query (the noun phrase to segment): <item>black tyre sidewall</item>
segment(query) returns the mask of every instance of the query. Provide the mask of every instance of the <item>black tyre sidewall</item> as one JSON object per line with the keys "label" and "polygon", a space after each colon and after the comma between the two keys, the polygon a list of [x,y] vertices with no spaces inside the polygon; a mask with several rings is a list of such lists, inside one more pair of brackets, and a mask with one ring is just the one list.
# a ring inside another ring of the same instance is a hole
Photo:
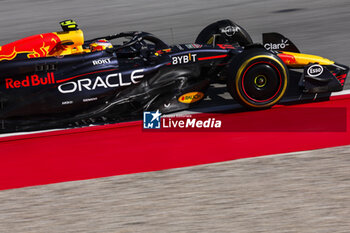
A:
{"label": "black tyre sidewall", "polygon": [[[260,49],[252,49],[244,52],[236,56],[230,63],[228,67],[228,74],[227,84],[228,90],[235,100],[239,102],[240,104],[249,108],[260,109],[264,108],[268,108],[278,103],[285,93],[289,82],[289,74],[288,70],[286,66],[280,58],[276,55],[264,50]],[[273,97],[264,101],[255,100],[247,95],[244,91],[243,82],[244,75],[253,67],[259,64],[265,64],[271,67],[276,73],[280,79],[280,87]]]}

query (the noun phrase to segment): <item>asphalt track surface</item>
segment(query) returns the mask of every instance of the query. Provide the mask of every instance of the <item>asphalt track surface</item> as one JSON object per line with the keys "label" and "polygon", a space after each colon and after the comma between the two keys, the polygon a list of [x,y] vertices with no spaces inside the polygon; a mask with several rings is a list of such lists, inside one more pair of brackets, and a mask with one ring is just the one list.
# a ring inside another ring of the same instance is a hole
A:
{"label": "asphalt track surface", "polygon": [[[349,232],[350,203],[349,196],[350,186],[349,181],[350,151],[349,147],[260,158],[195,167],[101,179],[66,183],[4,191],[0,192],[0,232]],[[270,0],[266,1],[227,1],[198,1],[141,0],[99,1],[86,0],[56,1],[30,0],[5,0],[0,2],[0,45],[29,35],[58,29],[58,21],[68,18],[76,19],[84,30],[87,38],[123,31],[140,30],[152,32],[170,43],[192,42],[203,27],[216,20],[230,18],[246,28],[255,41],[260,41],[262,32],[277,31],[290,38],[303,52],[325,56],[344,64],[350,65],[349,41],[350,15],[350,4],[349,0],[325,1],[303,1],[299,0],[285,1]]]}
{"label": "asphalt track surface", "polygon": [[104,178],[94,180],[78,181],[4,191],[0,191],[0,232],[67,233],[72,232],[119,232],[123,233],[150,232],[154,233],[175,232],[195,233],[200,232],[240,232],[244,233],[259,232],[308,232],[312,233],[349,232],[350,175],[349,164],[350,146],[309,152],[303,152],[241,160],[222,163],[154,172]]}

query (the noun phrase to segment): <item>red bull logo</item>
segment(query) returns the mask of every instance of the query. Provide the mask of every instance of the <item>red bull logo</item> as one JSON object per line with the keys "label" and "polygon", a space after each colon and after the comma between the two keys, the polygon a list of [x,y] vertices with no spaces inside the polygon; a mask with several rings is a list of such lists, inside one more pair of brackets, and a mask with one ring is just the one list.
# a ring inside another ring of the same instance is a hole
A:
{"label": "red bull logo", "polygon": [[[30,58],[34,58],[45,57],[55,52],[59,48],[56,48],[58,42],[60,42],[60,38],[54,33],[46,33],[44,34],[36,35],[25,38],[8,44],[0,47],[0,61],[9,60],[13,60],[17,58],[23,58],[21,59]],[[18,56],[22,54],[25,56]]]}
{"label": "red bull logo", "polygon": [[11,89],[25,87],[31,87],[35,86],[44,85],[54,84],[56,83],[53,71],[49,73],[48,72],[46,77],[40,77],[37,75],[26,76],[26,78],[25,79],[21,81],[10,78],[5,79],[6,87],[6,89]]}

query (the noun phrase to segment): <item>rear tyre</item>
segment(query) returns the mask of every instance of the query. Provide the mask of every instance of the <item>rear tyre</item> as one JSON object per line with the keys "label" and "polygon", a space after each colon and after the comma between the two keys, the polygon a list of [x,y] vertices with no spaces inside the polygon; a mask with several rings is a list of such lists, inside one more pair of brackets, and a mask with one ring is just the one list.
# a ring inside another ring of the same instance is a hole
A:
{"label": "rear tyre", "polygon": [[286,66],[279,57],[269,52],[262,50],[248,50],[237,56],[231,63],[228,68],[228,72],[227,87],[229,92],[236,101],[240,103],[240,104],[249,108],[258,109],[268,108],[276,104],[285,94],[289,80],[289,73]]}

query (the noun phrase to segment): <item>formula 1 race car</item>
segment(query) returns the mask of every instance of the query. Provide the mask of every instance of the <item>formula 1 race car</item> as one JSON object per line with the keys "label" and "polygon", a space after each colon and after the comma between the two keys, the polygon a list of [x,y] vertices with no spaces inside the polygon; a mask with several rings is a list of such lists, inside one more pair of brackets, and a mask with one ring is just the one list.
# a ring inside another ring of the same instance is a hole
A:
{"label": "formula 1 race car", "polygon": [[78,126],[126,121],[142,116],[143,111],[159,110],[163,114],[190,108],[204,99],[210,83],[225,82],[229,92],[235,100],[247,108],[258,109],[268,108],[279,102],[286,92],[291,69],[300,69],[304,71],[298,83],[300,90],[304,93],[328,93],[342,90],[349,68],[318,56],[302,54],[290,40],[277,33],[268,33],[263,35],[263,44],[254,44],[250,36],[243,28],[229,20],[223,20],[213,23],[200,32],[195,43],[187,44],[169,45],[150,33],[135,31],[106,36],[85,41],[83,33],[73,20],[61,21],[62,32],[40,34],[19,40],[0,47],[0,132],[7,132],[42,129],[56,127]]}

